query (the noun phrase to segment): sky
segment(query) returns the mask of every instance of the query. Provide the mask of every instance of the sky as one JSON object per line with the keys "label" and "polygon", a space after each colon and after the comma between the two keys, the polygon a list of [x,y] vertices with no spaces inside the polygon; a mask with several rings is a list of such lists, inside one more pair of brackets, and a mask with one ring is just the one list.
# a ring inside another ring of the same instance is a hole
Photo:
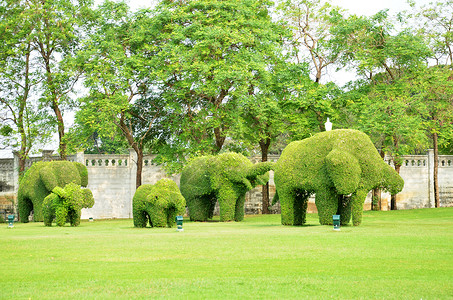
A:
{"label": "sky", "polygon": [[[406,0],[331,0],[331,3],[345,9],[351,14],[370,16],[384,9],[388,9],[391,15],[409,8]],[[328,79],[333,81],[340,85],[341,85],[353,79],[352,75],[345,71],[341,71],[337,72],[331,72],[327,75]],[[132,9],[135,10],[142,8],[150,7],[154,1],[152,0],[131,0],[127,1]],[[7,150],[0,150],[0,158],[12,157],[11,151]],[[432,0],[414,0],[418,8],[433,1]],[[58,143],[56,141],[54,146],[46,147],[48,148],[57,148]],[[95,0],[96,4],[102,3],[102,0]]]}

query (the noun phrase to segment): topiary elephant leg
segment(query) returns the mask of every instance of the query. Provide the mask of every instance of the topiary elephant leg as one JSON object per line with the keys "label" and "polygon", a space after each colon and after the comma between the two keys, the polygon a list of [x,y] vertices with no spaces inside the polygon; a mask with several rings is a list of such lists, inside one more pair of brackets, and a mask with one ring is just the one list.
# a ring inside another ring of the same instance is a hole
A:
{"label": "topiary elephant leg", "polygon": [[143,210],[139,211],[139,210],[134,208],[133,213],[133,218],[134,226],[139,228],[143,228],[147,226],[148,218],[148,217],[147,213]]}
{"label": "topiary elephant leg", "polygon": [[337,214],[338,204],[338,196],[334,188],[323,188],[316,190],[315,202],[317,207],[319,220],[320,224],[325,225],[333,225],[333,215]]}
{"label": "topiary elephant leg", "polygon": [[239,196],[236,202],[234,220],[238,222],[243,220],[244,218],[244,210],[245,198],[245,194]]}
{"label": "topiary elephant leg", "polygon": [[351,197],[343,196],[340,195],[339,198],[337,214],[341,216],[340,221],[341,225],[347,225],[350,221],[351,217],[351,213],[352,201]]}
{"label": "topiary elephant leg", "polygon": [[36,201],[33,206],[33,221],[36,222],[41,222],[43,221],[42,204],[42,203],[37,204]]}
{"label": "topiary elephant leg", "polygon": [[196,197],[185,199],[188,207],[190,219],[192,221],[206,221],[210,218],[212,218],[212,213],[214,204],[210,195],[202,195]]}
{"label": "topiary elephant leg", "polygon": [[45,226],[52,226],[52,221],[54,220],[55,216],[55,211],[54,207],[56,203],[57,203],[59,199],[58,195],[51,193],[44,199],[42,207],[43,207],[43,218]]}
{"label": "topiary elephant leg", "polygon": [[68,218],[71,226],[76,226],[80,225],[81,219],[81,210],[77,210],[71,209],[68,212]]}
{"label": "topiary elephant leg", "polygon": [[306,220],[306,214],[308,203],[309,193],[303,190],[298,190],[295,192],[294,211],[294,225],[301,225],[305,224]]}
{"label": "topiary elephant leg", "polygon": [[67,217],[67,209],[64,205],[60,205],[56,207],[55,212],[56,217],[55,221],[57,225],[61,227],[65,225]]}
{"label": "topiary elephant leg", "polygon": [[167,216],[165,207],[155,206],[154,205],[149,208],[148,213],[150,217],[150,222],[152,227],[166,227],[167,223]]}
{"label": "topiary elephant leg", "polygon": [[173,206],[166,210],[167,220],[167,226],[171,228],[172,227],[176,224],[176,220],[175,220],[177,215],[178,215],[176,208]]}
{"label": "topiary elephant leg", "polygon": [[232,221],[234,220],[236,207],[236,200],[238,197],[234,189],[231,185],[224,185],[218,192],[218,199],[220,211],[220,220],[221,222]]}
{"label": "topiary elephant leg", "polygon": [[282,190],[278,190],[278,195],[281,206],[281,216],[283,225],[303,225],[305,222],[305,217],[307,205],[308,197],[306,192],[301,190],[299,191],[291,191],[280,189]]}
{"label": "topiary elephant leg", "polygon": [[363,205],[366,198],[368,192],[363,190],[357,190],[356,192],[351,195],[352,209],[352,221],[354,226],[357,226],[361,224],[363,211]]}
{"label": "topiary elephant leg", "polygon": [[19,212],[20,220],[22,223],[28,223],[29,221],[28,217],[29,217],[31,210],[32,212],[33,206],[33,205],[30,199],[26,198],[19,198],[18,203],[18,208]]}

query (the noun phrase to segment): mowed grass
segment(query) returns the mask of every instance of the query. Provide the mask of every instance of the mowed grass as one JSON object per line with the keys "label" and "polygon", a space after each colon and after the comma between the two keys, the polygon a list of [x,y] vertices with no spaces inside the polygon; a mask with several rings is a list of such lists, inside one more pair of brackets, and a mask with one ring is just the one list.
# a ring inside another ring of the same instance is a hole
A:
{"label": "mowed grass", "polygon": [[316,215],[308,215],[306,226],[297,227],[281,226],[279,215],[247,216],[241,223],[191,222],[185,219],[183,232],[176,232],[176,228],[134,228],[131,220],[107,220],[81,223],[80,227],[45,227],[43,223],[15,224],[14,229],[8,229],[6,224],[0,224],[0,299],[112,299],[156,298],[209,299],[385,299],[453,299],[453,208],[441,208],[382,212],[364,212],[362,226],[343,226],[339,232],[333,231],[331,226],[320,226]]}

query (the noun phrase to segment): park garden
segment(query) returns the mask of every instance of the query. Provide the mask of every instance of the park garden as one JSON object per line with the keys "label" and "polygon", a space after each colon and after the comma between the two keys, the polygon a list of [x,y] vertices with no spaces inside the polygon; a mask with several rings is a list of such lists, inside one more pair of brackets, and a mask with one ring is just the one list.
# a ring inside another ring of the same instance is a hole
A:
{"label": "park garden", "polygon": [[[259,298],[284,299],[305,298],[448,299],[453,297],[453,209],[440,207],[437,166],[439,153],[452,153],[453,130],[453,2],[449,0],[419,6],[412,1],[408,9],[393,16],[387,9],[371,16],[355,15],[321,0],[280,1],[275,3],[260,0],[188,1],[160,1],[153,7],[134,11],[124,2],[105,1],[96,6],[90,1],[26,1],[0,1],[0,143],[17,153],[20,177],[17,201],[20,222],[0,227],[0,298],[74,299],[87,298],[153,298],[226,299]],[[81,209],[92,207],[96,200],[88,187],[87,166],[66,160],[69,153],[122,153],[130,147],[136,152],[136,190],[133,200],[133,220],[81,220]],[[362,212],[367,192],[389,191],[393,198],[405,185],[399,174],[401,155],[418,153],[434,148],[434,180],[435,209]],[[166,178],[151,185],[142,184],[143,153],[155,154],[154,162],[171,174],[181,173],[180,185]],[[58,161],[38,162],[26,169],[27,157],[53,139],[58,136]],[[263,189],[263,215],[244,216],[245,193],[260,184]],[[343,86],[328,80],[330,72],[341,69],[353,72],[355,77]],[[268,171],[274,171],[277,196],[269,200]],[[317,214],[306,214],[308,196],[316,194]],[[281,215],[267,215],[270,204],[280,202]],[[278,162],[267,162],[268,153],[281,153]],[[182,230],[175,230],[175,218],[184,215]],[[246,156],[261,154],[261,162],[253,164]],[[384,154],[392,157],[393,167],[383,161]],[[213,216],[214,204],[219,203],[220,216]],[[334,121],[334,131],[326,127],[326,120]],[[334,216],[341,218],[333,231]],[[31,211],[35,222],[28,222]]]}

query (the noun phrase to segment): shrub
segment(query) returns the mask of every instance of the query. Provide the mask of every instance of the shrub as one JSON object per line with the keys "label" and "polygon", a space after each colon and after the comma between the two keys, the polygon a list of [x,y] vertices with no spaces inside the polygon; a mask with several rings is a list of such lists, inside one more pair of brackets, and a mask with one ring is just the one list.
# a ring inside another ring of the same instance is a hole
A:
{"label": "shrub", "polygon": [[67,221],[73,226],[77,226],[80,224],[81,210],[83,208],[91,208],[94,204],[94,199],[92,193],[89,189],[82,189],[81,186],[74,183],[69,183],[63,188],[57,186],[53,189],[52,193],[47,196],[46,197],[43,202],[43,208],[44,224],[47,226],[51,226],[54,219],[58,226],[63,226]]}
{"label": "shrub", "polygon": [[244,216],[244,210],[245,196],[246,192],[259,184],[265,184],[269,178],[267,173],[271,168],[273,164],[269,162],[254,164],[244,156],[237,153],[230,152],[214,156],[204,156],[196,158],[189,163],[182,171],[180,184],[181,188],[181,192],[186,199],[191,220],[198,221],[205,221],[212,218],[216,201],[219,202],[221,221],[242,221]]}
{"label": "shrub", "polygon": [[81,186],[86,187],[88,183],[88,173],[86,167],[82,164],[76,162],[62,161],[53,161],[51,162],[35,162],[27,171],[24,175],[19,184],[18,197],[18,209],[21,222],[28,222],[28,216],[33,209],[34,213],[34,221],[43,221],[42,206],[44,198],[50,194],[55,187],[63,187],[70,183],[74,183]]}
{"label": "shrub", "polygon": [[306,203],[310,194],[315,193],[320,224],[332,224],[332,215],[340,213],[342,225],[349,223],[352,211],[353,225],[360,225],[364,201],[368,192],[372,189],[378,187],[386,189],[394,194],[402,190],[404,183],[401,177],[387,164],[381,158],[368,136],[360,131],[344,129],[319,133],[307,139],[290,143],[284,150],[275,167],[275,183],[282,210],[282,225],[302,225],[305,221]]}
{"label": "shrub", "polygon": [[175,223],[175,219],[177,215],[183,215],[185,211],[185,207],[186,203],[184,197],[182,196],[176,183],[169,179],[164,178],[160,180],[154,185],[146,184],[139,187],[136,191],[133,198],[133,218],[135,227],[146,227],[149,221],[150,227],[172,227]]}

